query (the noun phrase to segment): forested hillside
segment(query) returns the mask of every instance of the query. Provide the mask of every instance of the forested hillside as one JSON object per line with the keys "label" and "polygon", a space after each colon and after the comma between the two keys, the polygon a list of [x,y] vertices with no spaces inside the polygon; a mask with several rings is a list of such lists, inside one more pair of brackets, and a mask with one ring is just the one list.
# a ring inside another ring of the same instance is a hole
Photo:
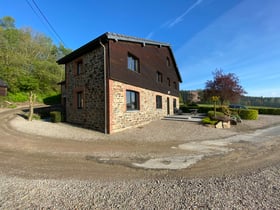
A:
{"label": "forested hillside", "polygon": [[36,32],[30,28],[23,28],[19,29],[15,27],[15,20],[11,17],[4,17],[0,19],[0,79],[4,80],[8,85],[8,99],[14,101],[24,101],[28,99],[28,92],[31,91],[36,92],[39,101],[46,97],[52,96],[59,93],[60,87],[56,84],[64,79],[64,68],[56,63],[56,60],[69,53],[71,50],[67,49],[62,45],[56,46],[51,39],[43,34]]}

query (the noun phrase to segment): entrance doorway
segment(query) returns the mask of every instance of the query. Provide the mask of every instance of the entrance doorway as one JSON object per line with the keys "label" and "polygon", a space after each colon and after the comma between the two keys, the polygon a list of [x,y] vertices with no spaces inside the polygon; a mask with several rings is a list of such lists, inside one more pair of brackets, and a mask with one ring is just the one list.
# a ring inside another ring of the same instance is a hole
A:
{"label": "entrance doorway", "polygon": [[170,105],[169,96],[167,99],[167,115],[170,115]]}

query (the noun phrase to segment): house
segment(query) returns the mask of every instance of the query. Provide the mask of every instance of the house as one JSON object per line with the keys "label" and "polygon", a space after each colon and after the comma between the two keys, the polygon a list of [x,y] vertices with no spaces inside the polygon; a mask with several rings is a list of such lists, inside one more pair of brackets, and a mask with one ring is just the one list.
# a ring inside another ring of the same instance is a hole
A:
{"label": "house", "polygon": [[8,85],[2,80],[0,78],[0,96],[6,96],[7,94]]}
{"label": "house", "polygon": [[61,93],[64,97],[66,121],[106,133],[114,133],[132,127],[141,125],[174,113],[174,109],[179,107],[179,85],[182,81],[171,48],[169,44],[123,35],[112,33],[105,33],[57,61],[59,64],[65,64],[65,82],[64,93]]}

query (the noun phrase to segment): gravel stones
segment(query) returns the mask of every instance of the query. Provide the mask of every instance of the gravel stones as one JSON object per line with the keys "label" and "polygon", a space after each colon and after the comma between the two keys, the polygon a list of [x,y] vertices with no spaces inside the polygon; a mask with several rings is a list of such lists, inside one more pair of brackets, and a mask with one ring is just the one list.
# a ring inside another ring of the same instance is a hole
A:
{"label": "gravel stones", "polygon": [[167,178],[163,179],[119,180],[104,181],[100,180],[89,180],[85,181],[64,179],[64,180],[40,179],[36,180],[24,179],[16,177],[8,177],[4,175],[0,175],[0,209],[280,209],[280,164],[260,170],[248,172],[242,175],[204,178],[194,178],[190,179],[184,178],[171,179]]}

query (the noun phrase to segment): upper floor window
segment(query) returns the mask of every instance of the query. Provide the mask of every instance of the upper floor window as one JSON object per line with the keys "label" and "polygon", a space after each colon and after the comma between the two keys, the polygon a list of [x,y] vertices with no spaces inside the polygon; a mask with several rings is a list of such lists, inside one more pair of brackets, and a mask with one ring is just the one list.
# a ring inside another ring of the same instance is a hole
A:
{"label": "upper floor window", "polygon": [[170,88],[171,85],[171,81],[169,77],[167,79],[167,83]]}
{"label": "upper floor window", "polygon": [[128,63],[128,69],[132,71],[139,72],[140,72],[139,69],[139,60],[134,56],[130,54],[128,54],[127,65]]}
{"label": "upper floor window", "polygon": [[139,93],[134,91],[128,90],[126,92],[126,105],[127,111],[135,110],[139,110],[140,109],[139,98]]}
{"label": "upper floor window", "polygon": [[166,59],[166,64],[169,68],[170,64],[171,66],[170,59],[168,56]]}
{"label": "upper floor window", "polygon": [[156,98],[156,108],[158,109],[162,109],[162,96],[157,95]]}
{"label": "upper floor window", "polygon": [[82,60],[81,60],[77,62],[76,65],[76,75],[80,75],[82,72],[82,63],[83,65]]}
{"label": "upper floor window", "polygon": [[160,83],[164,82],[163,81],[163,76],[161,72],[157,71],[156,77],[156,81]]}
{"label": "upper floor window", "polygon": [[176,89],[178,89],[177,84],[176,82],[173,82],[174,89],[178,90]]}

